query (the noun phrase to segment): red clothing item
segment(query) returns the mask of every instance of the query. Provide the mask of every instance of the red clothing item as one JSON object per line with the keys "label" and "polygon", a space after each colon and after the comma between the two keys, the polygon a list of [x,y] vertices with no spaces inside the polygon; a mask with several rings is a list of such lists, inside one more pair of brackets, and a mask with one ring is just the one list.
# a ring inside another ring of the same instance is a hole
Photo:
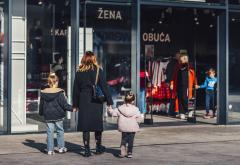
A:
{"label": "red clothing item", "polygon": [[125,79],[124,77],[119,77],[119,78],[111,80],[110,80],[106,83],[111,86],[113,86],[123,82]]}

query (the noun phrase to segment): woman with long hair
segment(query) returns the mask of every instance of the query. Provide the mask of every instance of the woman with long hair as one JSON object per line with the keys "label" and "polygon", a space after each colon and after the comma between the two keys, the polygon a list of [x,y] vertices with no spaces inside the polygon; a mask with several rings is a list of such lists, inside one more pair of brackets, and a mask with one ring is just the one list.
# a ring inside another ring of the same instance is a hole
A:
{"label": "woman with long hair", "polygon": [[[106,99],[107,105],[110,107],[113,103],[112,98],[110,93],[104,76],[103,71],[98,64],[97,59],[93,52],[87,51],[82,58],[81,63],[75,76],[73,91],[73,105],[74,109],[78,109],[78,131],[83,132],[83,140],[85,149],[84,156],[87,157],[91,156],[90,147],[89,140],[90,142],[90,132],[95,132],[96,148],[96,154],[100,154],[104,152],[106,148],[102,144],[103,120],[103,103],[94,101],[93,96],[93,87],[95,84],[96,77],[98,78],[98,83]],[[99,75],[97,76],[97,70],[99,70]]]}

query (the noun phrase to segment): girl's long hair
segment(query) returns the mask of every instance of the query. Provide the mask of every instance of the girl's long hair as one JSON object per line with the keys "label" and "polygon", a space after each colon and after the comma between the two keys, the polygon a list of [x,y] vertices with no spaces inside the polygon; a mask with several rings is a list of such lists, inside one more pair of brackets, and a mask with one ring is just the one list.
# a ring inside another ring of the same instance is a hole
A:
{"label": "girl's long hair", "polygon": [[93,70],[97,67],[99,67],[96,56],[93,52],[89,51],[86,51],[83,57],[82,58],[81,63],[78,70],[81,72],[85,72],[91,69],[92,70]]}

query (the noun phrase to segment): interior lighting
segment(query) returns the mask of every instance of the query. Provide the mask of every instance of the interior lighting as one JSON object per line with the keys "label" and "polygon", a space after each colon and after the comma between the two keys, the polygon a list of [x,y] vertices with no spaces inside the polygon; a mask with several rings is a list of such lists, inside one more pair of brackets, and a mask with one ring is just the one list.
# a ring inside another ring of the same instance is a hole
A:
{"label": "interior lighting", "polygon": [[38,5],[42,5],[43,4],[42,0],[39,0],[38,3]]}

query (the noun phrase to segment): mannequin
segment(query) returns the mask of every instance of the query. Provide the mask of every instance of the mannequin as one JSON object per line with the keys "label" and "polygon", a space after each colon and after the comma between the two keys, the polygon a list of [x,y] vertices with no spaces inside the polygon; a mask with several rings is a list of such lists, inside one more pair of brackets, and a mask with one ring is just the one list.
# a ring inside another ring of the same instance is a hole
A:
{"label": "mannequin", "polygon": [[170,82],[170,88],[172,91],[172,99],[176,100],[175,101],[175,112],[178,113],[179,113],[179,117],[182,119],[185,119],[185,116],[188,112],[188,100],[193,98],[193,87],[197,84],[196,81],[195,73],[194,69],[190,66],[189,61],[188,55],[186,50],[180,50],[179,62],[177,66],[175,68],[172,79]]}

